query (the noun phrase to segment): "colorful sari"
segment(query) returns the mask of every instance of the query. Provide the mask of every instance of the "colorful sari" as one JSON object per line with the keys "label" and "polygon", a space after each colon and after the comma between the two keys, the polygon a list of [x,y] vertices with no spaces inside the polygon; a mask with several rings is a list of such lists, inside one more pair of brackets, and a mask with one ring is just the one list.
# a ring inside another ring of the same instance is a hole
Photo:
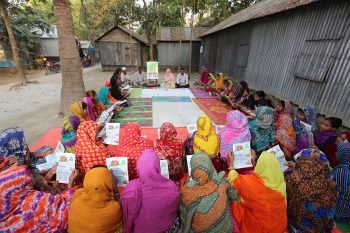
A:
{"label": "colorful sari", "polygon": [[238,102],[243,96],[245,88],[246,89],[248,89],[248,83],[242,80],[242,81],[239,82],[241,86],[241,87],[238,93],[235,98],[235,102],[236,101]]}
{"label": "colorful sari", "polygon": [[117,229],[122,229],[123,220],[121,204],[113,200],[113,187],[112,182],[113,182],[111,173],[106,167],[98,167],[90,170],[86,173],[83,184],[83,188],[78,189],[72,198],[68,222],[68,231],[71,233],[97,233],[101,232],[108,233],[115,233]]}
{"label": "colorful sari", "polygon": [[[297,153],[304,149],[306,149],[312,146],[313,143],[314,142],[310,141],[309,137],[300,120],[296,118],[293,122],[293,127],[296,134],[297,139],[296,150]],[[303,111],[305,115],[306,119],[306,123],[312,126],[312,132],[313,132],[317,129],[316,125],[316,121],[317,115],[315,106],[308,106],[303,108]]]}
{"label": "colorful sari", "polygon": [[14,127],[3,130],[0,134],[0,157],[7,158],[5,157],[10,157],[12,156],[18,159],[19,163],[18,165],[24,165],[25,163],[25,159],[27,152],[27,145],[26,143],[23,129],[18,127]]}
{"label": "colorful sari", "polygon": [[101,102],[106,106],[110,106],[111,104],[111,103],[108,98],[109,92],[109,87],[105,86],[101,88],[98,94],[98,100]]}
{"label": "colorful sari", "polygon": [[293,172],[286,177],[288,204],[288,213],[290,228],[299,232],[307,233],[322,232],[330,232],[334,226],[334,222],[333,219],[336,211],[337,199],[337,194],[335,184],[332,180],[329,164],[326,155],[320,151],[312,149],[308,149],[302,151],[295,156],[296,165]]}
{"label": "colorful sari", "polygon": [[167,159],[169,166],[169,175],[170,179],[175,181],[178,185],[184,174],[184,167],[182,162],[183,160],[183,142],[179,139],[176,138],[177,132],[173,124],[168,122],[162,124],[160,131],[160,139],[156,139],[155,149],[156,153],[163,159]]}
{"label": "colorful sari", "polygon": [[223,73],[219,73],[218,76],[219,77],[215,80],[214,87],[212,88],[220,89],[224,89],[224,80],[228,79],[226,77],[225,79]]}
{"label": "colorful sari", "polygon": [[194,145],[193,147],[194,153],[203,152],[204,152],[210,156],[210,157],[214,157],[218,155],[219,149],[219,139],[216,133],[215,128],[216,127],[213,127],[211,119],[207,116],[203,115],[197,119],[197,131],[194,137]]}
{"label": "colorful sari", "polygon": [[336,130],[330,130],[326,131],[321,131],[317,134],[314,137],[314,144],[322,151],[326,154],[331,166],[332,167],[336,167],[338,164],[338,160],[337,162],[335,151],[336,153],[336,145],[335,143],[337,138],[337,134]]}
{"label": "colorful sari", "polygon": [[194,154],[191,160],[191,179],[181,188],[181,202],[180,209],[181,221],[182,223],[180,232],[185,233],[200,232],[207,233],[212,232],[231,233],[235,226],[234,226],[229,206],[230,201],[239,199],[236,191],[232,189],[227,180],[224,176],[224,172],[217,174],[209,156],[202,152]]}
{"label": "colorful sari", "polygon": [[175,221],[178,213],[180,199],[179,198],[179,192],[174,182],[164,177],[160,173],[160,163],[159,158],[155,152],[150,149],[145,149],[137,162],[137,171],[139,176],[140,177],[129,182],[126,186],[121,196],[121,203],[123,208],[124,226],[124,233],[163,232],[170,228]]}
{"label": "colorful sari", "polygon": [[233,85],[233,81],[232,80],[228,80],[229,84],[230,85],[226,86],[221,94],[222,94],[222,96],[227,98],[232,99],[236,92],[236,91]]}
{"label": "colorful sari", "polygon": [[86,92],[87,96],[91,98],[92,100],[93,114],[95,118],[96,119],[100,118],[99,117],[106,108],[104,104],[100,101],[97,99],[99,98],[93,99],[93,92],[94,91],[90,90]]}
{"label": "colorful sari", "polygon": [[338,200],[335,217],[336,222],[342,223],[348,225],[348,231],[350,231],[350,142],[343,142],[337,146],[337,151],[336,153],[339,164],[333,171],[333,180],[336,182],[338,195]]}
{"label": "colorful sari", "polygon": [[233,144],[238,143],[251,141],[251,134],[249,130],[247,118],[240,111],[236,110],[233,111],[230,111],[227,115],[227,125],[223,128],[221,129],[219,133],[220,141],[220,153],[221,157],[225,159],[227,163],[228,161],[228,154],[232,151],[233,145]]}
{"label": "colorful sari", "polygon": [[296,142],[296,134],[293,127],[293,123],[292,119],[289,115],[283,114],[281,114],[278,118],[276,125],[276,140],[280,143],[282,150],[286,152],[287,151],[291,154],[295,151],[296,147],[295,148]]}
{"label": "colorful sari", "polygon": [[65,232],[67,227],[70,201],[74,193],[74,189],[69,189],[58,195],[54,195],[39,191],[34,190],[30,171],[24,166],[19,166],[15,167],[11,167],[1,172],[0,173],[0,226],[1,232]]}
{"label": "colorful sari", "polygon": [[239,202],[233,202],[231,205],[232,214],[238,225],[240,233],[263,233],[268,232],[279,233],[283,233],[287,232],[287,216],[286,212],[287,208],[286,201],[286,185],[283,173],[277,160],[273,154],[267,152],[263,152],[258,160],[253,174],[245,175],[240,175],[234,170],[231,171],[228,178],[230,182],[236,189],[239,195],[243,200]]}
{"label": "colorful sari", "polygon": [[201,71],[200,83],[204,85],[206,85],[209,81],[209,74],[208,70],[204,69]]}
{"label": "colorful sari", "polygon": [[77,132],[77,139],[74,150],[76,155],[76,160],[77,168],[83,177],[87,171],[92,167],[96,165],[106,165],[106,158],[113,157],[113,153],[108,150],[104,144],[100,141],[96,141],[96,136],[98,127],[96,123],[92,121],[85,121],[79,125]]}
{"label": "colorful sari", "polygon": [[77,116],[73,115],[69,116],[65,116],[63,120],[63,124],[61,142],[65,149],[65,152],[68,153],[74,153],[74,147],[77,140],[77,136],[76,133],[78,129],[79,123],[80,125],[80,120]]}
{"label": "colorful sari", "polygon": [[77,102],[70,105],[70,110],[73,115],[77,116],[80,120],[80,122],[84,122],[86,117],[82,107],[82,102],[80,101]]}
{"label": "colorful sari", "polygon": [[136,164],[138,159],[141,155],[144,150],[149,149],[153,149],[153,143],[151,140],[142,138],[141,135],[141,126],[137,123],[128,123],[124,128],[120,135],[120,139],[117,154],[118,157],[128,157],[128,166],[129,180],[137,179],[137,171]]}
{"label": "colorful sari", "polygon": [[89,97],[83,97],[82,101],[86,103],[87,105],[88,110],[87,111],[88,113],[86,117],[86,120],[91,121],[95,121],[95,117],[93,113],[93,100]]}
{"label": "colorful sari", "polygon": [[252,138],[251,147],[257,152],[261,152],[269,148],[270,143],[276,142],[275,141],[275,129],[273,117],[273,110],[269,107],[261,106],[263,107],[258,107],[256,111],[256,119],[250,122],[249,123],[249,127],[251,132]]}

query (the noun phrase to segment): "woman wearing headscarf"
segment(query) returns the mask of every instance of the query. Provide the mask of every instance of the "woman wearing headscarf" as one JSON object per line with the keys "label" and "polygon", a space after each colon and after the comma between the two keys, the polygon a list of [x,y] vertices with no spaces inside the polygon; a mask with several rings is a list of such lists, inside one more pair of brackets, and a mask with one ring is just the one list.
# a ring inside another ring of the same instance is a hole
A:
{"label": "woman wearing headscarf", "polygon": [[256,119],[250,122],[249,121],[249,126],[252,137],[251,147],[257,152],[261,152],[269,148],[270,144],[275,142],[275,129],[273,117],[273,112],[272,108],[264,106],[260,107],[258,107],[256,111]]}
{"label": "woman wearing headscarf", "polygon": [[280,100],[276,106],[274,110],[274,116],[275,121],[277,121],[279,116],[283,114],[284,115],[291,117],[292,115],[292,105],[290,101],[286,100]]}
{"label": "woman wearing headscarf", "polygon": [[230,201],[237,200],[239,199],[237,193],[229,184],[227,180],[224,176],[224,172],[217,174],[209,156],[202,152],[193,155],[190,163],[191,165],[191,177],[181,189],[181,203],[180,207],[181,223],[181,233],[202,232],[210,232],[231,233],[235,227],[233,223],[229,205]]}
{"label": "woman wearing headscarf", "polygon": [[218,155],[219,151],[219,139],[216,133],[215,127],[213,127],[211,119],[206,115],[203,115],[197,119],[197,131],[194,137],[194,145],[193,147],[194,153],[200,152],[204,152],[210,156],[212,158]]}
{"label": "woman wearing headscarf", "polygon": [[165,75],[164,76],[164,80],[162,84],[162,87],[167,88],[175,88],[175,78],[170,69],[166,69]]}
{"label": "woman wearing headscarf", "polygon": [[236,102],[240,100],[243,96],[244,92],[244,90],[249,89],[248,87],[248,83],[245,81],[241,80],[239,83],[240,87],[240,89],[237,95],[236,94],[235,100]]}
{"label": "woman wearing headscarf", "polygon": [[137,178],[137,173],[136,164],[138,159],[142,153],[146,149],[153,149],[153,143],[151,140],[147,139],[141,137],[141,126],[137,123],[128,123],[124,128],[120,135],[119,148],[118,146],[117,156],[122,157],[128,157],[128,168],[129,180],[133,180],[133,179]]}
{"label": "woman wearing headscarf", "polygon": [[307,149],[294,156],[296,163],[294,170],[290,175],[286,176],[287,189],[289,228],[290,232],[301,232],[305,233],[324,232],[330,232],[334,225],[334,218],[337,202],[337,194],[335,184],[332,180],[329,164],[327,157],[323,152],[312,149]]}
{"label": "woman wearing headscarf", "polygon": [[89,97],[83,97],[82,102],[86,103],[87,105],[86,120],[91,121],[95,121],[95,117],[93,113],[93,100]]}
{"label": "woman wearing headscarf", "polygon": [[291,160],[292,159],[292,155],[296,148],[296,134],[293,127],[293,123],[292,119],[289,115],[283,114],[281,114],[278,118],[276,125],[276,140],[279,142],[287,160]]}
{"label": "woman wearing headscarf", "polygon": [[68,153],[74,153],[74,147],[77,140],[77,134],[78,127],[80,123],[80,119],[76,116],[74,115],[70,115],[72,116],[65,116],[63,120],[63,124],[61,142],[65,149],[65,152]]}
{"label": "woman wearing headscarf", "polygon": [[228,158],[228,154],[232,151],[233,145],[233,144],[245,142],[250,142],[251,140],[251,134],[249,130],[247,118],[240,111],[236,110],[232,111],[231,111],[227,114],[226,121],[227,123],[225,127],[221,129],[219,133],[220,141],[220,153],[221,157],[225,159],[228,164]]}
{"label": "woman wearing headscarf", "polygon": [[110,81],[105,81],[105,84],[100,90],[97,97],[98,101],[102,102],[106,107],[108,107],[112,104],[116,102],[117,100],[112,97],[110,91],[109,92]]}
{"label": "woman wearing headscarf", "polygon": [[223,73],[218,73],[217,76],[217,78],[214,84],[214,88],[219,89],[223,89],[224,87],[224,80],[228,80],[227,79],[226,77],[225,79]]}
{"label": "woman wearing headscarf", "polygon": [[[273,154],[264,151],[259,158],[252,174],[244,175],[240,175],[234,170],[230,171],[228,178],[229,181],[236,190],[241,198],[241,201],[231,203],[231,208],[233,216],[238,225],[240,233],[263,233],[268,232],[279,233],[283,233],[287,232],[287,216],[286,212],[287,208],[286,201],[286,185],[283,173],[277,160]],[[229,159],[232,160],[233,156]],[[252,161],[254,165],[256,163]]]}
{"label": "woman wearing headscarf", "polygon": [[115,233],[119,230],[122,231],[123,220],[122,211],[120,203],[114,200],[119,200],[119,193],[115,179],[107,168],[102,166],[99,166],[91,169],[86,173],[83,184],[83,188],[78,189],[74,194],[71,203],[68,224],[68,231],[71,233],[77,232],[82,233]]}
{"label": "woman wearing headscarf", "polygon": [[33,185],[32,173],[24,166],[15,166],[0,172],[0,232],[65,232],[67,227],[70,201],[74,193],[74,189],[72,189],[73,183],[77,173],[75,172],[71,175],[67,190],[58,195],[54,195],[40,191],[34,190]]}
{"label": "woman wearing headscarf", "polygon": [[224,87],[222,92],[220,93],[219,94],[221,101],[222,101],[226,102],[228,98],[229,99],[232,99],[234,96],[236,92],[236,91],[233,85],[233,81],[228,79],[224,80]]}
{"label": "woman wearing headscarf", "polygon": [[94,118],[97,119],[98,119],[100,115],[101,115],[104,110],[106,110],[106,106],[100,101],[98,100],[96,91],[94,90],[90,90],[86,92],[86,96],[91,98],[92,102],[92,106]]}
{"label": "woman wearing headscarf", "polygon": [[117,68],[117,69],[113,74],[110,81],[110,89],[111,95],[114,99],[119,100],[123,100],[124,98],[123,96],[120,88],[122,84],[121,77],[120,77],[122,70],[119,68]]}
{"label": "woman wearing headscarf", "polygon": [[335,181],[338,194],[338,199],[336,211],[335,215],[335,219],[337,227],[344,232],[350,232],[350,142],[343,142],[338,145],[337,148],[336,154],[339,165],[333,169],[333,180]]}
{"label": "woman wearing headscarf", "polygon": [[206,69],[202,69],[201,74],[200,80],[199,81],[200,85],[207,85],[209,81],[209,71]]}
{"label": "woman wearing headscarf", "polygon": [[84,122],[87,118],[88,112],[87,114],[87,110],[88,106],[87,103],[80,101],[79,101],[70,105],[70,110],[73,115],[77,116],[80,120],[80,122]]}
{"label": "woman wearing headscarf", "polygon": [[296,145],[296,149],[295,152],[297,153],[304,149],[310,148],[311,147],[313,143],[313,139],[311,137],[307,132],[302,124],[303,121],[305,123],[312,126],[312,131],[313,133],[317,129],[316,125],[316,121],[317,115],[315,106],[306,106],[308,107],[300,108],[298,109],[296,118],[293,122],[293,127],[296,134],[297,141]]}
{"label": "woman wearing headscarf", "polygon": [[74,150],[76,155],[76,160],[77,166],[82,176],[84,176],[87,171],[92,167],[96,165],[102,165],[106,164],[106,158],[113,157],[113,153],[109,151],[105,145],[101,141],[97,141],[98,126],[95,122],[91,121],[85,121],[80,124],[77,131],[77,139]]}
{"label": "woman wearing headscarf", "polygon": [[169,166],[169,175],[170,179],[174,181],[175,183],[179,185],[182,178],[184,174],[184,167],[182,162],[183,158],[183,143],[180,139],[176,138],[177,136],[177,132],[173,124],[168,122],[162,124],[160,131],[160,139],[156,139],[155,150],[161,159],[167,159]]}
{"label": "woman wearing headscarf", "polygon": [[137,162],[137,170],[139,178],[130,181],[126,186],[121,196],[121,203],[123,208],[124,228],[124,233],[137,233],[141,232],[156,233],[164,232],[170,228],[175,221],[179,210],[179,202],[180,202],[178,189],[174,182],[164,177],[160,173],[160,163],[159,158],[155,152],[150,149],[145,149]]}

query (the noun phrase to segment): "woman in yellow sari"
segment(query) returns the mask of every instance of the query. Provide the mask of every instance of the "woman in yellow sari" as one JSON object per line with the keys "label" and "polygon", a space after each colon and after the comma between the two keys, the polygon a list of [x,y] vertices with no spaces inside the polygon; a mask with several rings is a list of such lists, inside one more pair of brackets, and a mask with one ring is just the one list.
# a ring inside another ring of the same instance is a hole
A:
{"label": "woman in yellow sari", "polygon": [[204,152],[209,155],[210,158],[217,156],[219,151],[219,139],[216,133],[215,128],[216,127],[213,127],[211,119],[207,116],[203,115],[197,119],[197,131],[194,138],[194,145],[193,147],[194,153],[203,152]]}
{"label": "woman in yellow sari", "polygon": [[83,188],[77,190],[74,195],[71,202],[70,211],[68,222],[68,232],[73,233],[77,232],[82,233],[112,233],[121,232],[123,225],[123,218],[121,206],[119,202],[119,194],[116,181],[109,170],[104,166],[95,166],[86,173],[83,184]]}
{"label": "woman in yellow sari", "polygon": [[224,89],[225,87],[224,80],[228,80],[227,79],[226,77],[225,79],[223,73],[218,73],[217,78],[214,85],[214,88],[219,89]]}
{"label": "woman in yellow sari", "polygon": [[86,117],[87,108],[87,104],[85,102],[79,101],[70,105],[70,109],[71,113],[79,118],[81,123],[85,121]]}

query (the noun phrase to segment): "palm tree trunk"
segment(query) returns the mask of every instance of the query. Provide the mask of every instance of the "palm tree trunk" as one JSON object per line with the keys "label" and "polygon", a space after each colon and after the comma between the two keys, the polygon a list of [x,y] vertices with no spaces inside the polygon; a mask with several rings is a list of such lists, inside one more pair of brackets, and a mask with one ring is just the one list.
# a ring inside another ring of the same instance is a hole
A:
{"label": "palm tree trunk", "polygon": [[14,60],[16,64],[16,66],[17,74],[23,84],[27,83],[28,81],[21,63],[21,59],[19,54],[19,50],[17,44],[13,31],[13,30],[5,5],[5,0],[0,0],[0,12],[6,28],[8,33],[10,43]]}
{"label": "palm tree trunk", "polygon": [[80,100],[85,94],[85,89],[82,74],[82,67],[74,34],[72,16],[70,7],[69,0],[53,0],[54,12],[58,34],[59,53],[60,57],[62,79],[61,100],[60,114],[67,114],[70,112],[69,109],[70,104]]}

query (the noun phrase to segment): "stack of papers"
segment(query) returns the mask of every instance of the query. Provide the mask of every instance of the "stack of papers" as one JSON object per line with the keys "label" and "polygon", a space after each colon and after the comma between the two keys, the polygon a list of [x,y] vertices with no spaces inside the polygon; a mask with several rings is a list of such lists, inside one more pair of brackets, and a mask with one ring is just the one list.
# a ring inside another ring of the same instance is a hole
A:
{"label": "stack of papers", "polygon": [[246,168],[253,167],[252,163],[251,162],[251,153],[250,142],[245,142],[241,143],[233,144],[234,162],[233,167],[236,169]]}
{"label": "stack of papers", "polygon": [[114,157],[110,158],[107,158],[106,161],[107,166],[110,171],[111,169],[112,174],[117,178],[118,182],[118,187],[125,187],[128,182],[129,182],[128,171],[128,161],[127,157]]}
{"label": "stack of papers", "polygon": [[69,153],[63,153],[58,155],[59,160],[58,161],[58,166],[56,172],[56,179],[59,183],[68,184],[69,182],[69,178],[72,172],[74,171],[75,167],[75,154]]}
{"label": "stack of papers", "polygon": [[192,136],[194,132],[198,131],[197,130],[197,128],[196,124],[190,124],[192,125],[187,125],[187,129],[190,137],[191,136]]}
{"label": "stack of papers", "polygon": [[107,123],[105,127],[106,137],[105,141],[104,142],[105,144],[114,145],[118,145],[119,143],[120,124],[121,123]]}
{"label": "stack of papers", "polygon": [[36,168],[40,171],[44,171],[52,168],[58,161],[58,155],[64,153],[65,151],[65,149],[61,142],[59,141],[57,146],[53,154],[48,155],[45,157],[46,163],[36,165]]}
{"label": "stack of papers", "polygon": [[160,163],[161,175],[167,178],[169,178],[169,172],[168,161],[166,160],[160,160]]}
{"label": "stack of papers", "polygon": [[279,145],[278,145],[266,151],[273,154],[274,154],[280,165],[282,171],[284,172],[288,169],[287,162],[285,158],[284,154]]}

